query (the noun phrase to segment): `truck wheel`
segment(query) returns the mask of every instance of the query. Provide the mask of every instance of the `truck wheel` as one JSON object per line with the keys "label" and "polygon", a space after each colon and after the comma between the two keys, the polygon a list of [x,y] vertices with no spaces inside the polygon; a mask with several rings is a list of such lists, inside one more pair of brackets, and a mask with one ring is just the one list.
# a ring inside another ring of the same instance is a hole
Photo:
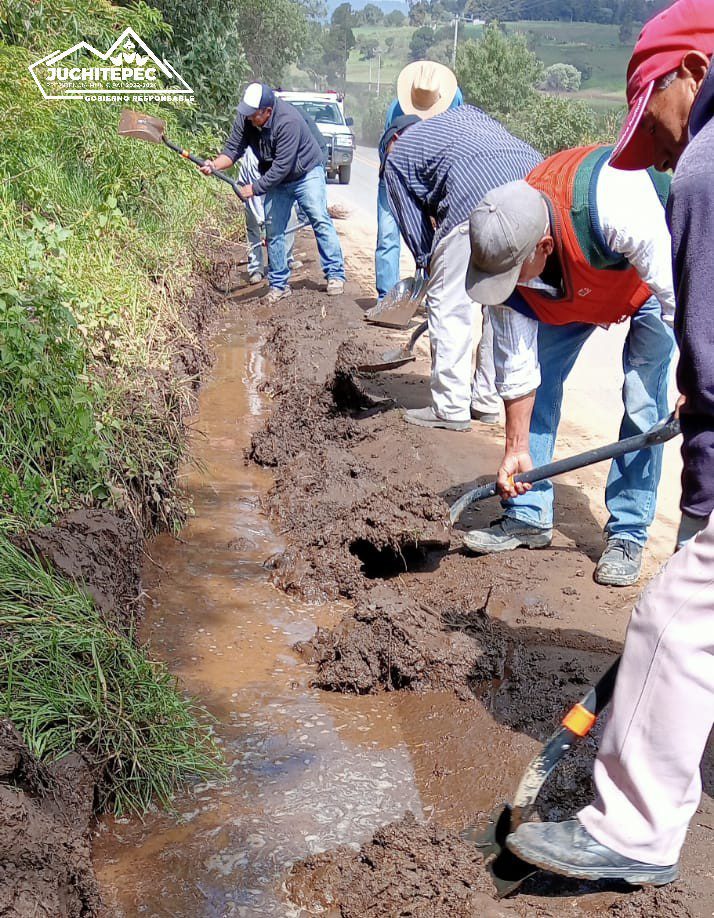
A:
{"label": "truck wheel", "polygon": [[344,185],[349,184],[351,176],[351,165],[347,165],[339,167],[339,184]]}

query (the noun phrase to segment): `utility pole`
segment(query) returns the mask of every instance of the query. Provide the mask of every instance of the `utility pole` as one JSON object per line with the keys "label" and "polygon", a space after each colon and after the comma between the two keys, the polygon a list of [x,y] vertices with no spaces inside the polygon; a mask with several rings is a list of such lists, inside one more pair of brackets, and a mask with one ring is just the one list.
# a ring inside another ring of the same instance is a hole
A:
{"label": "utility pole", "polygon": [[380,94],[381,67],[381,51],[377,56],[378,61],[377,76],[377,81],[376,94],[378,98]]}
{"label": "utility pole", "polygon": [[369,78],[368,93],[370,93],[371,94],[372,74],[372,58],[370,58],[369,61]]}
{"label": "utility pole", "polygon": [[457,15],[454,20],[454,35],[452,55],[452,68],[455,68],[456,64],[457,45],[458,39],[458,34],[459,16]]}

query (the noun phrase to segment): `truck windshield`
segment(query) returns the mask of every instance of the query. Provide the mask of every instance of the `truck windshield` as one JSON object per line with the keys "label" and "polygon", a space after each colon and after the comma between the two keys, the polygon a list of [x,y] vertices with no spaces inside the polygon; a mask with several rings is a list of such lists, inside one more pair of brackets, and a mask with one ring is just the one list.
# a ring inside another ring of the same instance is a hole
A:
{"label": "truck windshield", "polygon": [[293,105],[312,117],[318,123],[338,125],[344,125],[345,123],[341,112],[339,106],[335,103],[326,102],[290,100]]}

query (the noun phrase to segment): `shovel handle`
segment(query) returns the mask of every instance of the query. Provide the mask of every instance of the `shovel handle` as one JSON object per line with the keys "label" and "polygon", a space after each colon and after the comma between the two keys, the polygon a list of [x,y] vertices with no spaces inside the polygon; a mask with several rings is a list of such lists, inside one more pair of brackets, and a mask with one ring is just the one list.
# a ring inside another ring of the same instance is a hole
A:
{"label": "shovel handle", "polygon": [[[201,167],[208,164],[208,161],[199,157],[164,137],[162,137],[164,144],[184,158]],[[240,187],[238,183],[224,172],[216,169],[212,169],[211,175],[224,182],[230,185],[235,193],[241,201],[245,201],[240,191]]]}
{"label": "shovel handle", "polygon": [[[660,422],[646,432],[560,460],[555,461],[514,476],[514,482],[534,483],[608,459],[618,458],[628,453],[664,443],[681,433],[679,419],[671,415],[665,420]],[[497,495],[497,482],[492,482],[467,492],[453,504],[450,510],[450,518],[452,525],[456,522],[467,507],[474,503]]]}

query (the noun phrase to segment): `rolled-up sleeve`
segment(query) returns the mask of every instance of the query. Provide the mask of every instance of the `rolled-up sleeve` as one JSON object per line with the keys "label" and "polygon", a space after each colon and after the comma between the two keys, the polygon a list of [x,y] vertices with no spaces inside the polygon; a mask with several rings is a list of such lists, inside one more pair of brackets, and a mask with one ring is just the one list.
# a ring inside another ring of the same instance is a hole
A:
{"label": "rolled-up sleeve", "polygon": [[496,389],[503,400],[509,401],[526,395],[538,388],[541,378],[538,356],[538,321],[523,315],[507,306],[489,306],[488,310],[493,330],[493,342]]}

